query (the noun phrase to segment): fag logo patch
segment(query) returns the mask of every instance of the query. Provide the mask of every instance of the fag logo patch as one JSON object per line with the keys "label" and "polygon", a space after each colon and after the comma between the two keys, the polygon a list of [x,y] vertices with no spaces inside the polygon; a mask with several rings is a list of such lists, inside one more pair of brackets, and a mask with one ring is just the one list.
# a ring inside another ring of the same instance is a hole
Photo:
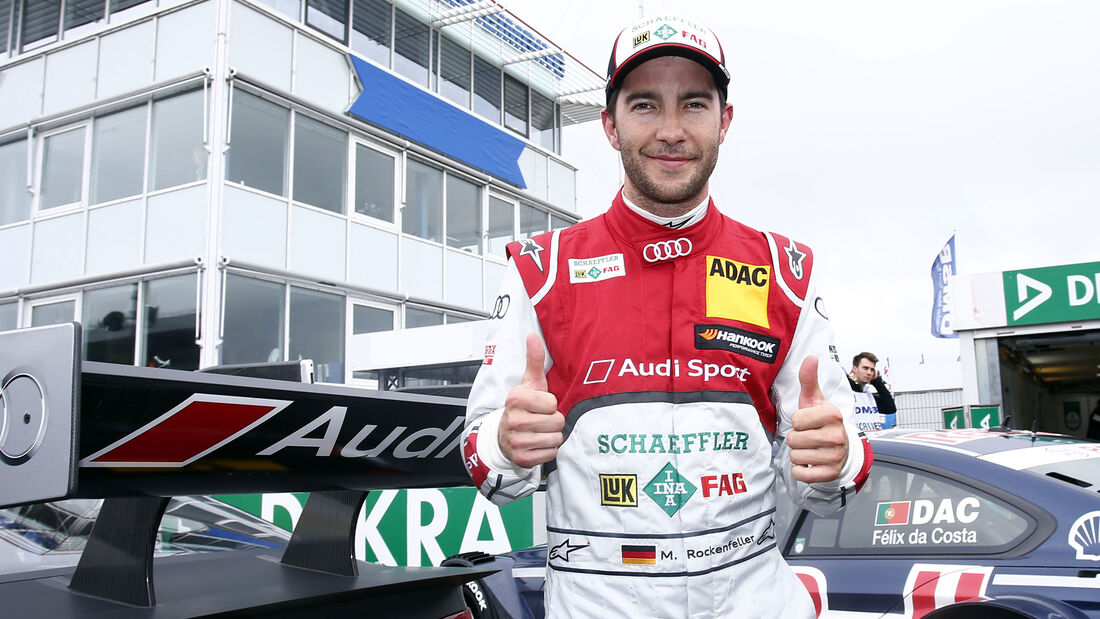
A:
{"label": "fag logo patch", "polygon": [[707,256],[705,263],[707,271],[706,280],[706,316],[739,321],[764,327],[770,328],[767,310],[771,276],[771,266],[744,264],[726,258],[715,256]]}
{"label": "fag logo patch", "polygon": [[612,278],[626,275],[626,271],[622,253],[584,259],[569,259],[570,283],[574,284],[601,281]]}

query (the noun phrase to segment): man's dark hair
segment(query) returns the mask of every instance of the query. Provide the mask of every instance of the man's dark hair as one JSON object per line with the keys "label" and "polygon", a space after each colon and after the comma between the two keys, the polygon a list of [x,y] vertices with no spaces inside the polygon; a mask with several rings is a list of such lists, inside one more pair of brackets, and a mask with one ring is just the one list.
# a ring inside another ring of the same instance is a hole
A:
{"label": "man's dark hair", "polygon": [[858,367],[860,360],[865,358],[872,362],[872,364],[878,364],[878,359],[873,353],[869,352],[861,352],[854,357],[852,363],[853,367]]}

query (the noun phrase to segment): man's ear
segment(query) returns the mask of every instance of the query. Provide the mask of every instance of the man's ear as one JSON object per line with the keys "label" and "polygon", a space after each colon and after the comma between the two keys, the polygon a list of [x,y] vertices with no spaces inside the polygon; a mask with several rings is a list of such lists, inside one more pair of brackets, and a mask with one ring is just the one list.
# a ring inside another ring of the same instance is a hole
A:
{"label": "man's ear", "polygon": [[614,118],[606,108],[601,113],[601,118],[604,131],[607,138],[611,146],[617,151],[621,150]]}
{"label": "man's ear", "polygon": [[725,107],[722,111],[720,121],[720,129],[719,144],[723,143],[732,120],[733,112],[732,104],[726,103]]}

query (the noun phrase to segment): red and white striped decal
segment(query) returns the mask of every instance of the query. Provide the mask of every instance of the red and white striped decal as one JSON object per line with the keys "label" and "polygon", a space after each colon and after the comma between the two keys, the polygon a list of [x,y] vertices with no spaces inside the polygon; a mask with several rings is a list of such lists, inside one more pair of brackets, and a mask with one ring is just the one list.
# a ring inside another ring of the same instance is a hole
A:
{"label": "red and white striped decal", "polygon": [[910,619],[919,619],[936,609],[963,601],[985,598],[985,590],[991,579],[992,567],[954,565],[947,564],[914,564],[907,578],[904,591],[905,599],[905,618]]}
{"label": "red and white striped decal", "polygon": [[144,467],[177,468],[183,467],[241,436],[287,407],[292,401],[209,394],[193,394],[182,403],[135,431],[80,461],[81,467]]}
{"label": "red and white striped decal", "polygon": [[791,565],[792,569],[809,593],[814,605],[816,617],[820,618],[826,615],[829,611],[828,604],[828,590],[826,577],[822,571],[816,568],[802,565]]}

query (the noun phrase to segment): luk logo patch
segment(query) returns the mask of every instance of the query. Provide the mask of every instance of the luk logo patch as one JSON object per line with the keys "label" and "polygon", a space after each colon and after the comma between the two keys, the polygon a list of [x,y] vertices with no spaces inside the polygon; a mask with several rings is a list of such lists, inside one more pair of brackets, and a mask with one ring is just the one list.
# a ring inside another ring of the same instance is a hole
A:
{"label": "luk logo patch", "polygon": [[647,495],[656,502],[659,507],[670,517],[682,508],[695,492],[696,488],[691,482],[681,476],[677,470],[669,462],[649,483],[644,489]]}
{"label": "luk logo patch", "polygon": [[602,506],[637,507],[637,476],[633,474],[599,474]]}
{"label": "luk logo patch", "polygon": [[626,272],[622,253],[593,258],[583,259],[569,259],[570,283],[586,283],[605,280],[611,278],[624,276]]}
{"label": "luk logo patch", "polygon": [[634,37],[633,42],[633,47],[636,47],[651,40],[650,34],[649,30],[643,33]]}
{"label": "luk logo patch", "polygon": [[767,313],[771,274],[771,266],[744,264],[725,258],[714,256],[706,256],[706,317],[734,320],[769,328],[770,326]]}
{"label": "luk logo patch", "polygon": [[710,324],[697,324],[695,328],[695,348],[700,349],[707,349],[726,350],[754,358],[769,363],[775,362],[780,344],[779,338],[758,334],[748,331],[722,325]]}

